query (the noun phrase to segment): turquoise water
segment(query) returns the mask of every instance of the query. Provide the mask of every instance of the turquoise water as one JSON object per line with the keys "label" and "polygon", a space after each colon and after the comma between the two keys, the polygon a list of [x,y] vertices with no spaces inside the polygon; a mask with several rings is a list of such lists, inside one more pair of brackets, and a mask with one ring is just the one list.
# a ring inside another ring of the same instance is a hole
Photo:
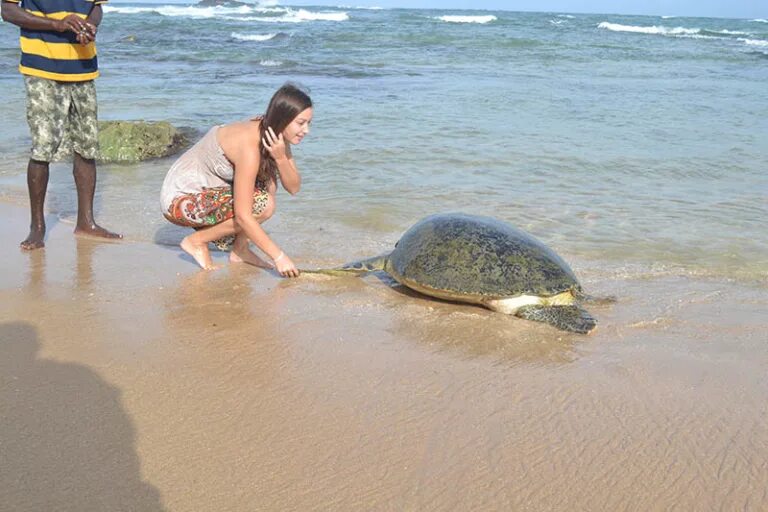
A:
{"label": "turquoise water", "polygon": [[[100,77],[98,87],[102,119],[163,119],[198,130],[261,113],[273,90],[289,79],[309,87],[316,105],[312,134],[294,151],[305,180],[299,196],[279,195],[277,216],[267,226],[278,242],[303,263],[345,260],[386,250],[408,226],[425,214],[456,210],[499,217],[532,232],[580,268],[607,273],[680,273],[768,281],[768,20],[751,20],[471,11],[259,6],[203,8],[185,5],[109,4],[99,35]],[[170,160],[131,166],[101,165],[97,204],[100,221],[133,239],[172,243],[184,233],[164,222],[158,210],[158,190]],[[0,106],[1,130],[0,197],[24,204],[26,197],[24,170],[29,141],[24,115],[23,81],[17,72],[18,31],[8,23],[0,25],[0,78],[5,100]],[[66,222],[75,214],[75,196],[67,166],[53,168],[48,208]]]}

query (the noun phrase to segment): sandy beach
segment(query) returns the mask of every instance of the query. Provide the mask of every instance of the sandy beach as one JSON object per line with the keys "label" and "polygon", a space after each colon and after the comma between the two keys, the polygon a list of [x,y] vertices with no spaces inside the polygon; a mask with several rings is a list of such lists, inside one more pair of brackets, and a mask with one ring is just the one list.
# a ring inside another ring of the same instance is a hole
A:
{"label": "sandy beach", "polygon": [[120,243],[74,237],[77,200],[70,163],[52,164],[46,197],[47,247],[29,254],[18,249],[29,225],[27,167],[31,146],[18,26],[0,23],[1,120],[0,155],[0,401],[0,512],[500,511],[767,511],[768,507],[768,151],[768,21],[765,16],[709,18],[646,2],[647,15],[613,13],[534,12],[492,11],[475,2],[462,8],[375,8],[345,5],[297,6],[256,2],[108,2],[98,33],[98,116],[101,121],[166,121],[192,135],[264,113],[275,90],[289,80],[310,89],[315,108],[311,133],[293,152],[302,177],[300,195],[277,192],[277,212],[264,228],[301,269],[331,266],[388,252],[404,231],[426,215],[449,212],[493,216],[529,232],[569,262],[587,294],[617,297],[615,304],[587,305],[599,327],[586,337],[468,305],[429,300],[376,273],[359,279],[305,275],[292,281],[246,265],[226,265],[226,253],[213,254],[221,270],[202,272],[177,245],[189,231],[163,219],[158,194],[176,156],[138,162],[99,162],[94,206],[97,222],[126,236]]}
{"label": "sandy beach", "polygon": [[216,511],[281,510],[764,510],[768,505],[768,408],[767,289],[738,283],[665,276],[657,279],[594,281],[582,273],[587,288],[619,296],[616,304],[590,308],[601,324],[592,336],[573,335],[474,307],[422,299],[376,276],[359,279],[301,278],[289,281],[251,267],[233,266],[214,272],[201,272],[175,247],[128,240],[115,244],[73,237],[72,226],[51,216],[46,249],[24,254],[16,246],[26,233],[26,209],[0,203],[4,272],[0,273],[0,456],[0,502],[7,511],[56,510]]}

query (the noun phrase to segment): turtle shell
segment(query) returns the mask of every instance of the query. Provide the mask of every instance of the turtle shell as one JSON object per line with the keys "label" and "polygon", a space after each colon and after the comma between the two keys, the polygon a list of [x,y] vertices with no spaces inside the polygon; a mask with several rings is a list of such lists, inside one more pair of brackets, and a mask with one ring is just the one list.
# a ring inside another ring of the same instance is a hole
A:
{"label": "turtle shell", "polygon": [[555,252],[529,234],[506,223],[490,217],[461,214],[439,214],[424,218],[412,227],[401,237],[387,262],[386,269],[396,280],[407,286],[448,298],[477,301],[515,297],[521,295],[549,296],[580,287],[572,270]]}

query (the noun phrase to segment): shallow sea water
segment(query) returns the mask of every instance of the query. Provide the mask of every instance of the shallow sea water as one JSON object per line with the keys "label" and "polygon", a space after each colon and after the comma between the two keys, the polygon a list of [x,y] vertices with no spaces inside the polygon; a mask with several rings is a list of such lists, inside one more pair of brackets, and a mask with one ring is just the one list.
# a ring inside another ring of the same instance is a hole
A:
{"label": "shallow sea water", "polygon": [[[266,227],[297,259],[308,264],[343,261],[388,250],[402,232],[425,214],[454,211],[496,216],[529,231],[553,247],[577,268],[610,275],[667,273],[742,279],[765,284],[768,277],[768,236],[763,221],[768,215],[768,67],[768,22],[751,20],[471,11],[260,6],[218,7],[116,3],[108,6],[99,35],[101,77],[98,81],[101,119],[162,119],[203,132],[210,126],[260,114],[274,89],[289,79],[309,87],[316,106],[312,132],[295,152],[305,183],[298,197],[278,196],[278,214]],[[175,244],[184,233],[164,221],[158,210],[158,190],[171,159],[132,165],[101,165],[97,200],[100,222],[135,239]],[[0,25],[0,82],[7,97],[0,110],[4,125],[0,145],[0,196],[13,202],[26,202],[24,170],[29,141],[24,115],[23,83],[15,68],[18,57],[16,28]],[[67,222],[75,215],[74,191],[67,165],[54,166],[47,207]]]}

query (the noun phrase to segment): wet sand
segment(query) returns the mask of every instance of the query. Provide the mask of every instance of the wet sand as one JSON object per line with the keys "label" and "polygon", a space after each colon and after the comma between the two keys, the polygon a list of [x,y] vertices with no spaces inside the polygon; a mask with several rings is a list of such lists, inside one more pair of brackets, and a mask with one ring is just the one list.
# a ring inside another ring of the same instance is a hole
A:
{"label": "wet sand", "polygon": [[592,336],[572,335],[474,307],[422,299],[375,276],[359,279],[302,278],[290,281],[251,267],[235,266],[215,272],[201,272],[176,248],[129,241],[110,243],[72,237],[72,226],[50,217],[46,249],[28,254],[17,249],[26,232],[26,209],[1,203],[0,245],[6,269],[0,273],[0,507],[10,511],[49,510],[225,511],[270,510],[759,510],[768,509],[768,315],[768,290],[763,286],[671,276],[637,279],[607,277],[576,267],[589,291],[619,296],[618,304],[589,307],[601,324]]}

